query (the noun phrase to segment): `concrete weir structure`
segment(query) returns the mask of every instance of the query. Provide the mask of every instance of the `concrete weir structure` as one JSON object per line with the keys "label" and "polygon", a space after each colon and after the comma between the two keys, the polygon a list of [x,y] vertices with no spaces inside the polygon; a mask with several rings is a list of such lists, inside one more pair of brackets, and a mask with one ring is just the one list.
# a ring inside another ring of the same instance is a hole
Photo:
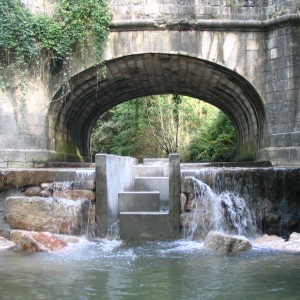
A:
{"label": "concrete weir structure", "polygon": [[[180,206],[179,202],[180,194],[180,170],[179,155],[171,154],[168,159],[145,159],[142,165],[138,165],[136,159],[128,157],[123,157],[104,154],[98,154],[96,157],[96,178],[97,192],[96,196],[97,200],[96,211],[96,236],[103,238],[111,235],[114,236],[118,234],[114,231],[118,228],[121,239],[132,240],[151,240],[174,239],[178,237],[180,232]],[[161,206],[166,204],[167,201],[167,209],[160,210]]]}
{"label": "concrete weir structure", "polygon": [[[101,76],[98,66],[94,66],[94,55],[91,49],[84,53],[76,52],[69,57],[73,67],[68,70],[70,93],[64,94],[63,74],[43,74],[43,80],[32,73],[27,87],[28,91],[25,101],[20,101],[20,91],[14,84],[15,76],[9,79],[14,87],[0,91],[0,168],[44,166],[48,161],[88,161],[90,157],[90,133],[99,116],[116,105],[135,98],[155,94],[179,94],[195,97],[217,106],[229,116],[235,127],[238,138],[238,148],[240,160],[270,161],[275,166],[300,166],[300,56],[300,2],[288,0],[237,0],[233,1],[217,0],[138,0],[108,0],[113,17],[107,46],[104,54],[105,76]],[[36,1],[23,0],[25,4],[35,14],[49,10],[55,1],[40,0]]]}

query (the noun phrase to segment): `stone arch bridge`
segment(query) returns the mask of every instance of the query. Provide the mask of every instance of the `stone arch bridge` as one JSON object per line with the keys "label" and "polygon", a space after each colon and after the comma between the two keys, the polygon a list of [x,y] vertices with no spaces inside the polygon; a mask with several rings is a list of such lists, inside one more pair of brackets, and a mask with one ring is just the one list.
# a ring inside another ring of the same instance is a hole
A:
{"label": "stone arch bridge", "polygon": [[[71,93],[64,97],[64,89],[59,76],[48,75],[47,81],[33,76],[29,84],[26,103],[20,104],[18,100],[18,90],[1,91],[0,104],[0,167],[28,167],[41,166],[50,161],[88,161],[90,133],[96,121],[101,114],[116,105],[134,98],[148,95],[173,93],[191,96],[203,100],[220,108],[230,117],[237,131],[240,156],[245,159],[268,160],[274,165],[300,166],[300,2],[296,0],[237,0],[233,1],[213,0],[109,0],[113,18],[110,35],[105,54],[106,76],[102,75],[98,67],[93,66],[93,53],[76,53],[71,56],[72,64],[70,85]],[[41,4],[48,0],[26,2],[27,7],[35,12],[46,8]]]}

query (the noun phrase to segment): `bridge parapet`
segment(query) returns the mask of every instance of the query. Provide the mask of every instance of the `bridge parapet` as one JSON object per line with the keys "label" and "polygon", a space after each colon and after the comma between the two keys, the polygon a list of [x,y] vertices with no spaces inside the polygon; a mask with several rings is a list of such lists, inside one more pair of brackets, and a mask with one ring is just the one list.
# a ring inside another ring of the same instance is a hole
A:
{"label": "bridge parapet", "polygon": [[263,20],[270,19],[289,14],[297,13],[298,6],[297,1],[281,0],[267,0],[263,1],[259,0],[200,0],[117,0],[108,0],[113,16],[113,21],[128,20],[132,20],[162,19],[169,20],[180,19],[191,20],[195,19],[214,20]]}

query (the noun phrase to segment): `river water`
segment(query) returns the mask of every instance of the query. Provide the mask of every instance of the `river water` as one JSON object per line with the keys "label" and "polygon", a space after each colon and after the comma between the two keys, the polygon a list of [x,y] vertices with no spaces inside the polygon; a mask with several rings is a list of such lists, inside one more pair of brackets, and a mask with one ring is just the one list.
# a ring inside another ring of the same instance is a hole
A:
{"label": "river water", "polygon": [[251,299],[300,299],[300,255],[288,254],[256,248],[249,252],[234,254],[218,254],[204,250],[202,242],[181,240],[170,242],[127,242],[116,240],[103,240],[96,242],[90,242],[83,240],[78,244],[70,245],[67,250],[59,253],[42,253],[28,254],[10,251],[0,252],[0,299],[114,299]]}

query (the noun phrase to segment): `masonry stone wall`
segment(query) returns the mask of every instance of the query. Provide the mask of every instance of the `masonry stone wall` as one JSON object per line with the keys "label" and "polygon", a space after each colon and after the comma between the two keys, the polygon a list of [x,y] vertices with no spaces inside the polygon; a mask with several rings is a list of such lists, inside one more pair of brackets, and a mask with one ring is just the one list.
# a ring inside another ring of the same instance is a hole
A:
{"label": "masonry stone wall", "polygon": [[266,108],[269,132],[269,135],[265,142],[266,149],[259,152],[260,155],[272,161],[277,160],[279,165],[286,161],[290,161],[291,166],[299,161],[300,155],[299,151],[300,141],[300,112],[299,108],[300,100],[300,52],[299,48],[300,28],[291,26],[272,30],[266,33],[266,49],[267,57],[264,68]]}
{"label": "masonry stone wall", "polygon": [[[71,82],[72,92],[67,98],[62,98],[61,75],[40,77],[32,74],[25,101],[20,101],[20,92],[16,87],[0,92],[0,167],[27,166],[39,166],[48,161],[89,160],[89,139],[92,128],[99,116],[108,109],[119,103],[138,97],[156,93],[179,93],[202,99],[219,107],[229,115],[238,131],[240,155],[257,160],[269,160],[275,165],[300,165],[300,123],[299,74],[300,2],[289,0],[234,0],[230,1],[214,0],[108,0],[113,16],[109,39],[104,57],[107,69],[107,77],[99,77],[99,69],[93,65],[93,52],[77,53],[72,56]],[[50,11],[55,0],[23,1],[33,13]],[[11,80],[12,84],[18,74],[12,74]]]}
{"label": "masonry stone wall", "polygon": [[297,1],[291,0],[108,0],[113,14],[114,20],[145,19],[190,19],[233,20],[262,20],[274,18],[288,14],[295,13],[299,7]]}

